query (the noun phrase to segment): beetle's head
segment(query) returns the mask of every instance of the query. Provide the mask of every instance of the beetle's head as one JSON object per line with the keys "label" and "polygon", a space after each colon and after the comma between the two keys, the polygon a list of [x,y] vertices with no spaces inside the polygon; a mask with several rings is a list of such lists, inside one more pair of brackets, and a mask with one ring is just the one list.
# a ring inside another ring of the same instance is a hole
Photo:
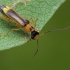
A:
{"label": "beetle's head", "polygon": [[38,38],[39,32],[38,32],[34,30],[34,31],[31,32],[31,39],[37,40],[36,39]]}

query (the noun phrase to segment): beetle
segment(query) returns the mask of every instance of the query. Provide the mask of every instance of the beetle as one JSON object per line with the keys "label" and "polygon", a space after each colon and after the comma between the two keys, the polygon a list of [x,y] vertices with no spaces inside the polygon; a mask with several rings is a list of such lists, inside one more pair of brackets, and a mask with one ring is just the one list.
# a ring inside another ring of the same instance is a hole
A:
{"label": "beetle", "polygon": [[[18,26],[21,28],[25,29],[27,32],[31,33],[31,39],[36,40],[38,38],[39,32],[35,30],[35,29],[30,23],[30,21],[24,18],[23,18],[17,13],[12,9],[15,5],[17,5],[19,1],[13,4],[11,5],[13,6],[8,6],[0,5],[0,11],[2,15],[2,19],[13,22]],[[12,30],[18,30],[20,29],[13,28],[5,34],[1,34],[1,36],[8,35],[11,31]],[[37,48],[37,50],[36,53],[38,50]],[[38,41],[37,42],[38,44]]]}
{"label": "beetle", "polygon": [[[37,40],[37,49],[33,57],[36,55],[37,52],[38,52],[39,45],[38,45],[38,36],[40,36],[49,33],[49,32],[57,32],[58,31],[66,30],[67,29],[70,28],[70,26],[62,29],[57,29],[57,30],[49,30],[49,31],[43,33],[44,33],[39,35],[39,32],[35,30],[35,28],[30,24],[30,21],[22,17],[16,12],[12,8],[18,4],[20,1],[18,1],[10,6],[4,6],[4,5],[0,5],[0,11],[2,13],[3,17],[2,19],[7,20],[14,22],[18,26],[26,30],[27,32],[31,33],[31,39],[33,39],[33,40]],[[19,29],[15,29],[15,28],[13,28],[5,34],[4,35],[8,35],[10,33],[11,30],[19,30]],[[26,6],[26,3],[25,3],[25,6]],[[2,34],[3,35],[3,34]]]}

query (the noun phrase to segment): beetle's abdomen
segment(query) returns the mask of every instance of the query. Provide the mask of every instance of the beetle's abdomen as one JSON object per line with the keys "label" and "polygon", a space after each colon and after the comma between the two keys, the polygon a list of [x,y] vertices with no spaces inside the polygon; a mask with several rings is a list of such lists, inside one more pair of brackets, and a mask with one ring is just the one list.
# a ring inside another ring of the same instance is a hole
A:
{"label": "beetle's abdomen", "polygon": [[6,7],[4,5],[0,5],[0,12],[2,13],[4,8]]}
{"label": "beetle's abdomen", "polygon": [[20,24],[20,25],[24,26],[29,23],[29,21],[25,19],[24,19],[20,16],[13,10],[10,9],[6,14],[8,17],[14,20]]}
{"label": "beetle's abdomen", "polygon": [[35,31],[34,27],[28,22],[30,21],[23,18],[20,16],[19,17],[19,13],[18,15],[13,9],[12,11],[11,7],[7,6],[6,7],[2,5],[0,5],[0,11],[3,11],[1,13],[12,21],[14,22],[19,26],[25,29],[26,31],[31,32]]}

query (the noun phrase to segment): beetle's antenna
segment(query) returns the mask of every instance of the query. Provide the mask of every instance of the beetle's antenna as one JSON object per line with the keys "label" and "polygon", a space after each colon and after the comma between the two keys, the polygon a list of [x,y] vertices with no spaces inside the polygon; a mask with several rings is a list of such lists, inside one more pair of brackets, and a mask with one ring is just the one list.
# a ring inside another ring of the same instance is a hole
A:
{"label": "beetle's antenna", "polygon": [[70,26],[67,27],[62,29],[52,30],[50,30],[41,34],[40,36],[51,32],[56,32],[66,30],[70,28]]}
{"label": "beetle's antenna", "polygon": [[34,58],[37,53],[39,48],[38,39],[37,40],[37,49],[32,58]]}

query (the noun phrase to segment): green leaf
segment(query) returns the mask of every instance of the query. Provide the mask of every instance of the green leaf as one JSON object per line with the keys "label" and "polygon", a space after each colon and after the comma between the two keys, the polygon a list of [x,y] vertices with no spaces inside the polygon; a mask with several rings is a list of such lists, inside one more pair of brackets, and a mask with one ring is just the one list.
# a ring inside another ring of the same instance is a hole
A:
{"label": "green leaf", "polygon": [[[33,19],[38,18],[38,20],[36,24],[36,28],[37,26],[38,30],[41,30],[48,21],[53,15],[55,12],[59,7],[65,0],[32,0],[29,2],[27,2],[26,8],[23,3],[20,3],[16,6],[15,6],[14,10],[25,18],[27,19],[32,18]],[[2,37],[4,36],[0,37],[0,50],[3,50],[18,46],[19,45],[24,44],[26,42],[23,29],[22,30],[16,31],[11,31],[11,33],[4,37]],[[8,22],[4,20],[0,19],[0,34],[4,34],[12,28],[15,28],[18,27],[11,22]],[[17,1],[13,0],[0,0],[0,3],[4,5],[9,5],[14,3],[15,2]],[[27,34],[28,36],[27,36],[29,40],[29,35],[30,34]]]}

